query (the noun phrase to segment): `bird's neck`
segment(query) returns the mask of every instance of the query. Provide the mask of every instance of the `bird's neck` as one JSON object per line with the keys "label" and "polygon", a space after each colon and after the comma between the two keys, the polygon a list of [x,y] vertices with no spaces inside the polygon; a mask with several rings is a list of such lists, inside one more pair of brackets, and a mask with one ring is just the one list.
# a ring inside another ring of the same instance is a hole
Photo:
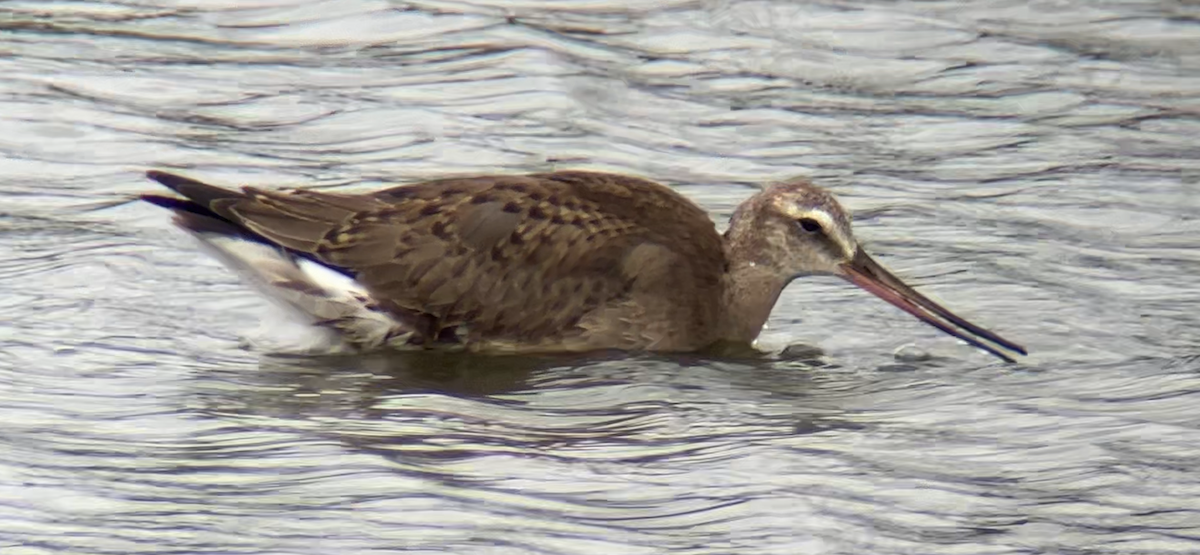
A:
{"label": "bird's neck", "polygon": [[764,249],[753,233],[742,233],[736,220],[725,238],[725,252],[728,265],[723,279],[722,340],[739,343],[751,343],[757,338],[782,291],[791,280],[762,256]]}

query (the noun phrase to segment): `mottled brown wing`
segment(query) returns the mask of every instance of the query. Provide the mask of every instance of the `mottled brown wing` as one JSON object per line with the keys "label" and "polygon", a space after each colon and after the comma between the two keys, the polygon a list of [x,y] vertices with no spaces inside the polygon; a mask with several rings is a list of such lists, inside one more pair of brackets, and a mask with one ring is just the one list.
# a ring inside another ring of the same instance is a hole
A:
{"label": "mottled brown wing", "polygon": [[214,208],[262,236],[354,274],[379,302],[431,339],[443,339],[451,332],[459,340],[509,341],[524,344],[551,341],[576,332],[581,319],[598,308],[617,306],[635,296],[662,301],[656,308],[669,311],[682,304],[678,318],[682,326],[703,326],[716,317],[716,302],[697,302],[696,296],[717,291],[724,260],[720,239],[704,211],[666,187],[638,178],[591,172],[559,172],[524,176],[495,176],[440,180],[399,187],[361,196],[307,191],[284,193],[247,188],[245,196]]}

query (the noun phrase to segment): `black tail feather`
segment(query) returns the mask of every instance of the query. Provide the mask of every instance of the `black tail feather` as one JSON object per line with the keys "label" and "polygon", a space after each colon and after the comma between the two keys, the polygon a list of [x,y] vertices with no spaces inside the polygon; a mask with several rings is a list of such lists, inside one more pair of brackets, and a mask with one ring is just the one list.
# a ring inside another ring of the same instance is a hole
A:
{"label": "black tail feather", "polygon": [[181,176],[156,170],[151,170],[146,172],[147,177],[161,184],[201,206],[211,209],[216,208],[216,202],[225,199],[237,199],[246,197],[243,192],[222,188]]}
{"label": "black tail feather", "polygon": [[140,200],[165,208],[178,212],[186,212],[224,220],[224,218],[218,215],[207,208],[190,200],[153,194],[143,194],[139,196]]}
{"label": "black tail feather", "polygon": [[171,210],[175,213],[174,223],[185,230],[199,234],[216,234],[248,240],[270,246],[286,252],[291,256],[311,261],[353,278],[353,273],[344,268],[331,265],[317,258],[314,254],[285,248],[252,231],[237,221],[212,210],[213,203],[220,200],[244,197],[243,193],[214,186],[173,174],[152,170],[147,172],[146,176],[188,198],[181,198],[151,194],[140,194],[140,200]]}
{"label": "black tail feather", "polygon": [[185,197],[187,199],[153,194],[142,194],[139,199],[172,210],[175,214],[174,222],[183,229],[198,233],[212,233],[240,237],[262,243],[271,244],[264,238],[246,228],[238,222],[213,210],[214,203],[219,200],[242,197],[242,193],[210,185],[184,177],[156,170],[146,171],[147,177],[158,182]]}
{"label": "black tail feather", "polygon": [[151,194],[142,194],[139,199],[155,205],[172,210],[175,214],[174,223],[184,229],[198,233],[214,233],[243,238],[257,242],[271,244],[265,239],[232,221],[193,201],[174,197],[170,197]]}

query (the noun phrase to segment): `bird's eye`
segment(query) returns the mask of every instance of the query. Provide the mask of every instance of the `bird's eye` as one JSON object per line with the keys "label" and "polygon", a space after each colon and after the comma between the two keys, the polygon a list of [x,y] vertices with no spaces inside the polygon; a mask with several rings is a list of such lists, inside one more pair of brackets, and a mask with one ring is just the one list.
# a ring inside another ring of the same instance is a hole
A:
{"label": "bird's eye", "polygon": [[801,218],[798,220],[798,224],[806,233],[814,233],[822,231],[822,226],[816,219],[810,218]]}

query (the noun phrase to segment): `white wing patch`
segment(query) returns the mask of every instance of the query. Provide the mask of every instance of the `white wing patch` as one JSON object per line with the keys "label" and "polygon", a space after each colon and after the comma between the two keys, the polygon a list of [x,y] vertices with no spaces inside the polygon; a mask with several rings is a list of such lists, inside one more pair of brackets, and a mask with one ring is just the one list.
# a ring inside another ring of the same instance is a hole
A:
{"label": "white wing patch", "polygon": [[325,342],[333,345],[310,345],[306,351],[358,351],[389,347],[401,347],[407,344],[413,332],[379,308],[364,289],[353,279],[314,262],[294,257],[275,247],[222,234],[191,232],[212,255],[291,314],[299,317],[309,324],[327,331]]}

